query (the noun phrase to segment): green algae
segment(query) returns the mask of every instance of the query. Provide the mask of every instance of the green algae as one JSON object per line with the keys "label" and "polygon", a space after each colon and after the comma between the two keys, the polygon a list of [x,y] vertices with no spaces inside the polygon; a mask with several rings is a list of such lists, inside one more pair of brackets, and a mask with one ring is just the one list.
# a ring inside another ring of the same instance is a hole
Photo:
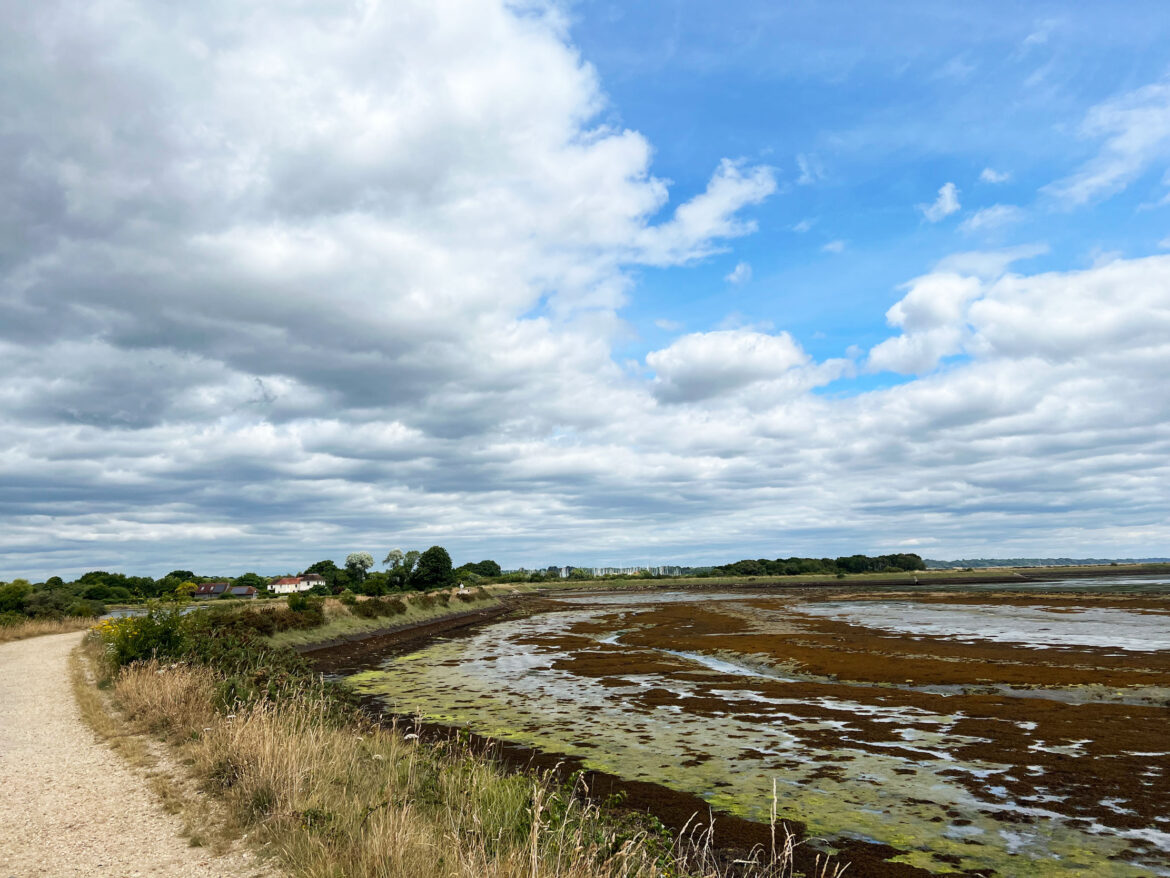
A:
{"label": "green algae", "polygon": [[[591,613],[579,610],[497,625],[471,638],[439,642],[347,679],[357,691],[380,698],[389,708],[510,742],[579,758],[587,767],[631,779],[649,781],[700,796],[713,807],[747,819],[767,820],[775,778],[781,815],[804,822],[811,837],[879,842],[904,851],[897,861],[936,871],[957,868],[1026,876],[1081,872],[1123,878],[1150,875],[1150,870],[1117,859],[1130,845],[1116,834],[1085,832],[1056,812],[1057,802],[1041,807],[1020,806],[991,796],[980,798],[941,771],[965,771],[988,779],[1011,769],[1007,765],[961,762],[952,751],[971,740],[950,731],[956,716],[845,701],[825,705],[818,720],[792,716],[783,700],[764,698],[751,690],[751,680],[694,668],[678,658],[679,674],[628,674],[598,682],[555,667],[565,653],[532,644],[532,634],[566,629]],[[858,715],[893,724],[903,731],[906,746],[890,745],[891,753],[850,738]],[[710,697],[713,685],[728,709],[715,715],[688,710],[688,701]],[[840,734],[836,747],[817,742],[835,732]],[[620,644],[597,644],[595,649],[622,652]],[[663,702],[650,703],[648,691]]]}

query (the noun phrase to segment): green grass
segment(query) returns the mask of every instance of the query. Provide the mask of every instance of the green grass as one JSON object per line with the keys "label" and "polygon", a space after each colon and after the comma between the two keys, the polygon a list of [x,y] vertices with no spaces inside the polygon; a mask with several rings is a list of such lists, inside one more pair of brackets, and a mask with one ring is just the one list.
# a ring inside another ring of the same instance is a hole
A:
{"label": "green grass", "polygon": [[[338,639],[361,635],[405,624],[417,624],[461,613],[492,608],[500,605],[499,599],[493,596],[467,603],[460,600],[452,593],[446,606],[435,596],[442,593],[399,595],[406,605],[406,612],[400,615],[366,618],[354,614],[339,600],[327,600],[325,607],[326,624],[314,628],[306,629],[294,629],[278,633],[267,639],[273,646],[306,646]],[[434,602],[430,607],[424,605],[426,597],[431,597]]]}

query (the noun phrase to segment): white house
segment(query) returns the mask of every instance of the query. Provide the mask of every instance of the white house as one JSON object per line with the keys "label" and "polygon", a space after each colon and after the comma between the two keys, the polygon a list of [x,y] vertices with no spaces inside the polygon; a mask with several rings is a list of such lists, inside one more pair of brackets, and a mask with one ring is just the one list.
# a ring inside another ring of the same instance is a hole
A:
{"label": "white house", "polygon": [[306,574],[301,576],[280,578],[269,584],[268,590],[275,594],[287,594],[307,591],[319,584],[325,585],[325,578],[319,574]]}

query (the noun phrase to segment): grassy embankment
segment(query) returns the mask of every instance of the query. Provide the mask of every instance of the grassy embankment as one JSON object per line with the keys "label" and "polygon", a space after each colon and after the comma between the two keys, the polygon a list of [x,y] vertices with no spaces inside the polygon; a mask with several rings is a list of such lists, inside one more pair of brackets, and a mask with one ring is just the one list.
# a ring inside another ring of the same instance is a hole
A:
{"label": "grassy embankment", "polygon": [[15,624],[0,625],[0,643],[4,643],[44,635],[68,633],[83,630],[91,627],[96,623],[94,618],[66,617],[61,619],[52,619],[34,618],[21,621]]}
{"label": "grassy embankment", "polygon": [[[293,628],[273,633],[268,641],[276,646],[301,647],[340,639],[360,637],[394,626],[418,624],[455,614],[498,607],[500,603],[498,596],[485,589],[475,589],[462,592],[450,591],[395,595],[373,600],[360,598],[350,605],[336,599],[326,599],[323,605],[323,620],[320,624],[305,628]],[[277,605],[256,607],[255,612],[279,611],[281,607]],[[365,612],[370,606],[377,606],[378,611],[372,615]]]}
{"label": "grassy embankment", "polygon": [[[344,689],[322,682],[291,649],[271,647],[235,613],[194,614],[184,618],[174,611],[155,611],[150,616],[105,622],[87,639],[84,653],[106,683],[113,711],[96,719],[108,738],[119,734],[117,727],[165,741],[187,775],[173,780],[177,788],[193,780],[203,792],[183,808],[195,808],[193,843],[222,844],[225,838],[242,837],[294,876],[393,876],[397,878],[593,878],[651,878],[740,874],[772,878],[791,874],[791,838],[754,854],[755,865],[721,866],[704,837],[671,838],[652,817],[626,814],[590,802],[578,786],[558,784],[551,777],[511,773],[460,741],[427,744],[409,729],[379,726],[354,707]],[[96,711],[92,690],[82,700]],[[820,874],[839,874],[829,865]]]}

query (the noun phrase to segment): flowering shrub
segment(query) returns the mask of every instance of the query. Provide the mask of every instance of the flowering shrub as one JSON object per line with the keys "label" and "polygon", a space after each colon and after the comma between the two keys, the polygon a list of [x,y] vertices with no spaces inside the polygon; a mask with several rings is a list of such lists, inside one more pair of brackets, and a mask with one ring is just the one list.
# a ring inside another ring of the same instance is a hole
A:
{"label": "flowering shrub", "polygon": [[111,661],[118,666],[153,658],[171,658],[177,656],[183,651],[185,642],[182,615],[178,607],[163,607],[152,604],[145,614],[104,620],[97,625],[94,630],[105,645]]}

